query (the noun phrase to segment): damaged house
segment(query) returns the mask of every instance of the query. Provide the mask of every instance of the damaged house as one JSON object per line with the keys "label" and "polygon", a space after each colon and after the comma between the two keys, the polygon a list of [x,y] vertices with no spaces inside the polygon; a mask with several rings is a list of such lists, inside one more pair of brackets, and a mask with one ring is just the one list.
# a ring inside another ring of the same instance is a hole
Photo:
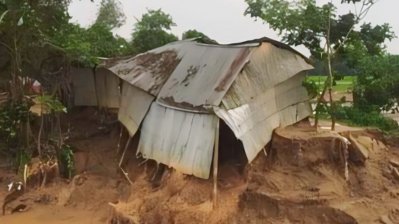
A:
{"label": "damaged house", "polygon": [[72,72],[76,106],[96,106],[118,109],[118,119],[126,128],[131,136],[139,135],[137,154],[146,159],[151,159],[166,165],[186,174],[190,174],[202,178],[209,178],[215,148],[224,148],[228,151],[232,141],[237,141],[241,146],[241,151],[250,163],[271,139],[273,130],[278,127],[282,127],[293,124],[307,117],[312,113],[306,89],[302,85],[306,71],[313,68],[304,56],[282,43],[266,38],[261,39],[230,45],[213,45],[201,44],[191,40],[178,41],[130,58],[108,60],[104,67],[100,68],[94,73],[80,69]]}

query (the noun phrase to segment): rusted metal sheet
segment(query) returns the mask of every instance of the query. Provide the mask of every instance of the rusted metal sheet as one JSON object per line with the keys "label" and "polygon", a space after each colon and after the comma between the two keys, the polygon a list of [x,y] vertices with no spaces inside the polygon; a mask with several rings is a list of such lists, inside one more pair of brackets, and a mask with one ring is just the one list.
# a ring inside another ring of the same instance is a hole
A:
{"label": "rusted metal sheet", "polygon": [[165,84],[158,96],[157,101],[167,106],[175,107],[196,112],[203,112],[207,110],[204,106],[212,106],[219,105],[223,97],[241,70],[248,61],[250,53],[250,49],[246,47],[242,48],[238,47],[206,46],[195,44],[191,48],[187,48],[183,58],[171,76]]}
{"label": "rusted metal sheet", "polygon": [[121,95],[120,90],[120,78],[108,70],[103,68],[96,69],[95,76],[96,89],[98,101],[98,106],[106,108],[119,108],[120,104],[120,99]]}
{"label": "rusted metal sheet", "polygon": [[153,96],[157,96],[160,90],[166,81],[170,76],[175,69],[180,60],[178,57],[177,52],[173,50],[166,50],[161,52],[157,51],[152,51],[144,53],[132,58],[122,60],[117,63],[109,69],[116,74],[122,79],[139,88],[153,95]]}
{"label": "rusted metal sheet", "polygon": [[243,71],[239,74],[230,88],[227,92],[222,101],[225,108],[231,109],[240,106],[249,102],[270,88],[292,77],[301,72],[314,68],[309,64],[300,56],[288,50],[279,48],[269,43],[263,43],[257,48],[253,48],[251,53],[250,62],[244,67]]}
{"label": "rusted metal sheet", "polygon": [[251,52],[249,46],[229,46],[207,45],[201,44],[191,41],[179,41],[153,50],[135,57],[109,63],[109,70],[110,70],[124,80],[137,87],[157,97],[157,101],[161,104],[172,108],[204,113],[208,112],[207,106],[211,105],[219,105],[223,97],[241,70],[248,61]]}
{"label": "rusted metal sheet", "polygon": [[149,93],[154,96],[158,96],[159,93],[166,81],[174,71],[187,49],[195,43],[191,41],[177,41],[135,56],[128,58],[106,60],[103,64],[103,66],[118,76],[132,85],[137,87]]}
{"label": "rusted metal sheet", "polygon": [[119,110],[118,115],[118,120],[126,127],[129,132],[130,136],[133,136],[137,131],[147,112],[150,107],[151,103],[154,101],[154,97],[144,91],[137,88],[133,86],[126,82],[123,82],[122,89],[121,101]]}
{"label": "rusted metal sheet", "polygon": [[267,90],[253,99],[248,103],[232,109],[222,107],[214,108],[215,113],[232,129],[237,138],[242,141],[249,161],[252,161],[263,147],[270,141],[274,128],[290,125],[310,115],[311,111],[307,96],[306,89],[302,86],[303,74],[299,74]]}
{"label": "rusted metal sheet", "polygon": [[180,111],[161,106],[154,102],[144,120],[141,130],[138,152],[145,158],[153,159],[160,163],[162,163],[174,168],[179,171],[186,174],[191,174],[201,178],[208,179],[212,160],[213,148],[214,144],[215,130],[218,119],[215,115],[209,114],[200,114]]}
{"label": "rusted metal sheet", "polygon": [[94,75],[91,69],[87,68],[78,68],[72,67],[70,71],[73,86],[74,98],[74,105],[77,106],[96,106],[98,105],[96,92]]}

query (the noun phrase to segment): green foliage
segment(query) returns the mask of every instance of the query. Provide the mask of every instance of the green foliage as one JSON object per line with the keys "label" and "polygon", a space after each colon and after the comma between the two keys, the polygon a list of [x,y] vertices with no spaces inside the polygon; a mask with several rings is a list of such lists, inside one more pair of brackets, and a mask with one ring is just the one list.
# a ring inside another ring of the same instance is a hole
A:
{"label": "green foliage", "polygon": [[385,56],[378,56],[366,57],[359,63],[358,70],[359,73],[356,85],[354,91],[354,105],[360,108],[381,107],[386,110],[392,109],[399,100],[399,56],[387,55]]}
{"label": "green foliage", "polygon": [[66,12],[69,1],[59,1],[43,0],[37,1],[15,0],[5,0],[0,3],[0,14],[4,14],[5,11],[9,12],[2,18],[0,25],[0,47],[7,53],[1,56],[10,62],[5,64],[7,67],[0,68],[3,71],[9,71],[2,74],[11,77],[11,75],[24,76],[28,75],[40,80],[40,76],[44,69],[44,61],[51,59],[50,55],[54,57],[55,55],[49,53],[49,45],[51,41],[51,37],[61,29],[62,29],[64,24],[68,23],[69,17]]}
{"label": "green foliage", "polygon": [[382,130],[386,131],[390,131],[399,130],[399,127],[397,122],[380,114],[378,111],[365,111],[355,107],[350,107],[336,106],[336,115],[337,119],[348,122],[349,124],[361,126],[367,126],[376,127]]}
{"label": "green foliage", "polygon": [[120,2],[117,0],[102,0],[100,8],[98,12],[97,17],[95,24],[101,24],[105,26],[110,30],[115,29],[113,28],[118,28],[124,24],[126,19],[126,17],[123,12]]}
{"label": "green foliage", "polygon": [[[299,1],[281,0],[246,0],[248,7],[244,13],[255,18],[259,18],[268,23],[272,29],[277,31],[282,35],[283,41],[291,45],[303,45],[309,49],[313,58],[322,59],[326,56],[324,41],[328,32],[328,25],[330,22],[330,45],[341,57],[352,56],[361,56],[365,53],[374,54],[380,54],[385,48],[384,41],[393,39],[395,36],[388,24],[380,25],[373,27],[369,24],[362,25],[360,30],[355,30],[356,26],[367,11],[363,11],[361,15],[355,15],[350,12],[343,15],[336,15],[338,5],[334,5],[330,3],[318,6],[315,0],[303,0]],[[366,5],[362,9],[371,7],[376,2],[372,0],[349,0],[340,2],[343,4],[361,2]],[[353,52],[358,49],[366,50],[363,52]],[[349,60],[358,60],[350,58]]]}
{"label": "green foliage", "polygon": [[132,36],[132,45],[135,53],[141,53],[164,45],[171,42],[178,40],[176,36],[170,33],[171,27],[175,25],[170,15],[168,15],[159,9],[157,10],[150,10],[145,14],[142,17],[135,26]]}
{"label": "green foliage", "polygon": [[10,147],[16,147],[18,144],[18,135],[20,127],[27,121],[29,114],[29,108],[27,104],[23,103],[14,105],[14,104],[9,103],[3,107],[0,107],[0,141],[4,142]]}
{"label": "green foliage", "polygon": [[302,84],[306,89],[308,93],[310,99],[312,99],[318,96],[320,91],[320,89],[319,87],[314,80],[308,78],[304,80]]}
{"label": "green foliage", "polygon": [[391,29],[390,25],[386,23],[382,25],[377,25],[373,27],[372,27],[370,23],[366,23],[361,26],[360,34],[359,32],[360,37],[364,44],[367,50],[370,55],[380,55],[383,53],[383,49],[385,48],[384,44],[385,40],[391,40],[396,37],[394,33]]}
{"label": "green foliage", "polygon": [[18,175],[19,173],[22,177],[23,176],[24,168],[24,166],[30,162],[31,160],[31,155],[26,152],[28,151],[24,150],[18,150],[17,153],[15,163],[15,165],[18,171]]}
{"label": "green foliage", "polygon": [[62,144],[61,150],[59,156],[59,162],[61,175],[67,178],[72,178],[74,171],[74,155],[71,146],[64,144],[63,146]]}
{"label": "green foliage", "polygon": [[182,38],[183,40],[186,39],[196,38],[196,41],[201,43],[210,44],[219,44],[216,41],[210,38],[201,32],[198,31],[194,29],[192,30],[185,31],[182,35]]}
{"label": "green foliage", "polygon": [[47,110],[52,113],[57,113],[62,112],[66,113],[67,111],[66,107],[56,98],[50,95],[43,95],[41,96],[37,96],[36,99],[39,104]]}
{"label": "green foliage", "polygon": [[131,53],[131,49],[127,41],[120,37],[114,35],[108,26],[97,22],[87,29],[82,28],[74,24],[66,24],[64,29],[58,33],[54,38],[56,44],[64,49],[68,56],[73,60],[87,66],[92,67],[98,63],[98,57],[113,57],[125,55]]}

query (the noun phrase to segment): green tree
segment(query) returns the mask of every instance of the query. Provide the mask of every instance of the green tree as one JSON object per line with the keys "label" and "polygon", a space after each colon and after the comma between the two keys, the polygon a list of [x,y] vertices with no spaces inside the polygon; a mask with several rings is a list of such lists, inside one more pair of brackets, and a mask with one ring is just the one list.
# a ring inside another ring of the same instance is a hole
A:
{"label": "green tree", "polygon": [[363,58],[359,64],[357,82],[354,91],[354,100],[355,106],[367,111],[374,110],[379,111],[380,108],[387,110],[393,109],[394,107],[398,107],[397,103],[399,103],[399,56],[395,55],[385,55],[381,56],[372,56]]}
{"label": "green tree", "polygon": [[107,28],[111,29],[118,28],[124,24],[126,19],[126,17],[123,12],[120,2],[117,0],[101,0],[101,5],[97,14],[97,18],[95,22],[97,24],[102,24],[106,26]]}
{"label": "green tree", "polygon": [[11,80],[11,86],[10,90],[13,100],[17,101],[21,99],[22,93],[18,77],[27,76],[33,77],[41,81],[46,85],[42,75],[52,73],[59,69],[59,63],[55,63],[53,59],[59,60],[62,56],[62,50],[52,45],[51,40],[55,33],[62,29],[64,24],[68,24],[69,18],[67,13],[67,8],[69,1],[53,1],[47,0],[35,1],[13,0],[2,0],[0,3],[0,13],[1,17],[0,30],[0,47],[4,50],[6,61],[1,69],[1,78]]}
{"label": "green tree", "polygon": [[[315,0],[303,0],[299,1],[279,0],[246,0],[248,7],[244,13],[255,18],[260,18],[269,24],[271,28],[279,32],[282,37],[283,41],[291,45],[303,45],[309,49],[313,58],[324,61],[327,69],[328,77],[316,107],[316,127],[318,119],[318,112],[327,89],[328,89],[331,108],[330,113],[332,120],[332,130],[335,125],[334,108],[334,104],[332,100],[332,90],[333,78],[332,61],[336,56],[345,57],[345,53],[351,56],[363,56],[367,51],[374,52],[382,51],[384,47],[383,42],[394,37],[388,25],[382,25],[384,29],[374,28],[366,24],[362,26],[363,30],[355,30],[357,25],[364,19],[371,7],[375,4],[376,0],[342,0],[340,4],[352,4],[355,9],[356,14],[350,13],[342,15],[337,15],[337,7],[340,5],[333,5],[331,2],[323,5],[317,5]],[[367,34],[375,33],[375,31],[384,31],[376,33],[383,34],[377,38]],[[359,49],[365,49],[359,53]]]}
{"label": "green tree", "polygon": [[197,41],[201,43],[212,44],[218,44],[217,41],[214,40],[210,38],[206,35],[201,32],[198,31],[194,29],[193,30],[189,30],[185,31],[182,35],[182,38],[183,40],[186,39],[196,38]]}
{"label": "green tree", "polygon": [[141,53],[161,46],[179,39],[176,36],[170,33],[171,27],[175,25],[170,15],[168,15],[159,9],[157,10],[148,10],[136,24],[132,36],[132,42],[133,50],[137,53]]}
{"label": "green tree", "polygon": [[[66,78],[69,71],[68,67],[73,63],[88,66],[94,66],[97,62],[98,57],[110,57],[123,55],[129,53],[129,46],[127,41],[122,38],[112,34],[110,25],[102,22],[95,23],[87,29],[83,28],[78,25],[69,22],[70,18],[67,11],[69,0],[62,1],[42,0],[31,1],[21,0],[0,0],[0,79],[10,88],[3,88],[10,93],[12,101],[2,105],[0,109],[0,142],[12,143],[17,148],[27,137],[30,113],[27,109],[33,103],[25,97],[23,77],[29,77],[40,81],[44,90],[43,96],[48,96],[56,100],[61,96],[69,94],[67,86],[69,82]],[[59,115],[52,113],[49,117],[59,124]],[[38,151],[40,151],[40,141],[38,141]],[[61,131],[53,130],[60,135]],[[37,134],[38,140],[42,134]]]}
{"label": "green tree", "polygon": [[114,35],[108,25],[99,23],[95,23],[87,29],[83,28],[75,24],[66,24],[63,30],[57,33],[53,40],[59,46],[63,49],[68,56],[69,60],[73,62],[76,62],[85,66],[92,67],[99,63],[99,57],[106,57],[106,58],[126,55],[132,53],[131,48],[128,43],[124,38]]}

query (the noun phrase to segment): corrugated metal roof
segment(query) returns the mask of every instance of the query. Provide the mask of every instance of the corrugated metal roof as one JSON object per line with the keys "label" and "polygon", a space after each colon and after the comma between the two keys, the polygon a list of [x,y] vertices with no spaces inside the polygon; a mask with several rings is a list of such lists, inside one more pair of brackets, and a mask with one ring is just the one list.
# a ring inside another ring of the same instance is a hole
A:
{"label": "corrugated metal roof", "polygon": [[218,119],[214,114],[204,114],[185,112],[168,108],[161,106],[154,102],[151,107],[142,125],[139,144],[137,152],[142,154],[144,158],[154,159],[158,162],[168,165],[185,174],[191,174],[198,177],[207,179],[209,177],[213,153],[215,130]]}
{"label": "corrugated metal roof", "polygon": [[257,48],[253,48],[251,53],[250,62],[246,65],[241,73],[237,77],[235,81],[227,92],[222,101],[225,108],[229,109],[238,107],[251,101],[259,95],[262,94],[270,88],[294,76],[299,73],[314,68],[307,63],[299,56],[288,50],[281,49],[269,43],[262,43],[262,45]]}
{"label": "corrugated metal roof", "polygon": [[198,111],[207,110],[202,106],[207,105],[219,105],[223,97],[249,58],[250,50],[247,48],[231,48],[199,45],[195,44],[184,49],[186,51],[180,63],[163,87],[156,100],[164,105],[168,105],[174,107],[180,107],[187,110]]}
{"label": "corrugated metal roof", "polygon": [[248,40],[243,42],[233,43],[232,43],[228,45],[234,46],[238,45],[240,46],[247,45],[258,46],[263,43],[269,43],[279,48],[291,51],[291,52],[296,54],[302,57],[307,63],[312,64],[308,57],[305,56],[290,46],[286,44],[276,40],[267,37],[257,38],[259,39]]}
{"label": "corrugated metal roof", "polygon": [[186,44],[182,44],[182,46],[170,47],[165,46],[130,58],[112,62],[110,67],[108,69],[117,75],[122,79],[154,96],[157,96],[162,87],[173,72],[180,61],[180,58],[178,54],[178,49]]}
{"label": "corrugated metal roof", "polygon": [[153,50],[129,59],[124,59],[117,62],[114,61],[109,69],[124,80],[137,87],[157,97],[157,101],[162,105],[177,109],[181,109],[186,111],[203,112],[207,112],[210,105],[219,105],[223,97],[241,70],[248,61],[250,54],[250,47],[210,45],[201,44],[191,41],[179,41]]}

